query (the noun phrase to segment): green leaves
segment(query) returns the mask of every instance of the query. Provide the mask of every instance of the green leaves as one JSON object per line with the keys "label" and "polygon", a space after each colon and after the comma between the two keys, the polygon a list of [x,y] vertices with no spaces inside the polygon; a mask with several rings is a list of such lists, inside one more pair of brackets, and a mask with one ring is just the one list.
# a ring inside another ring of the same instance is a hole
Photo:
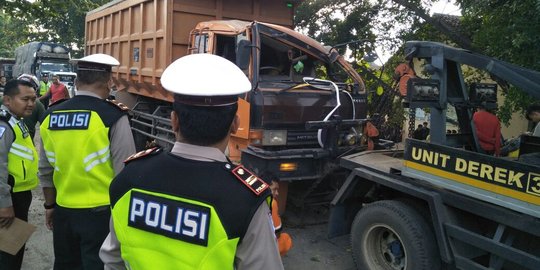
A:
{"label": "green leaves", "polygon": [[84,44],[85,18],[87,12],[98,7],[103,4],[109,2],[108,0],[98,0],[94,1],[84,0],[70,0],[66,1],[60,0],[36,1],[32,2],[31,1],[0,1],[0,33],[0,57],[14,57],[14,49],[18,46],[31,41],[49,41],[63,44],[71,48],[73,57],[79,57],[83,55]]}
{"label": "green leaves", "polygon": [[[366,38],[377,42],[377,46],[387,52],[395,52],[394,57],[386,63],[384,73],[391,75],[395,66],[392,62],[402,62],[402,50],[399,49],[406,40],[428,40],[441,42],[464,48],[469,48],[479,53],[534,70],[540,70],[540,0],[507,1],[503,0],[452,0],[461,7],[462,17],[452,17],[430,16],[429,9],[436,0],[373,0],[369,1],[339,0],[306,0],[298,7],[295,19],[297,28],[325,44],[330,45]],[[500,109],[499,116],[504,123],[508,123],[512,112],[521,111],[533,102],[538,102],[517,89],[511,88],[502,92],[506,99]],[[369,44],[365,43],[360,46],[351,46],[352,56],[358,58],[369,50]],[[377,92],[380,81],[366,81],[368,89]],[[384,80],[387,84],[391,84],[391,80]],[[346,52],[344,48],[340,48],[341,53]]]}
{"label": "green leaves", "polygon": [[[508,1],[497,1],[493,0],[487,1],[458,0],[462,7],[463,19],[463,25],[471,34],[474,46],[480,49],[482,53],[495,58],[534,70],[540,70],[540,24],[540,1],[536,0]],[[508,91],[502,91],[505,98],[504,102],[499,109],[498,115],[503,123],[507,124],[513,112],[522,111],[530,104],[537,101],[512,86]]]}

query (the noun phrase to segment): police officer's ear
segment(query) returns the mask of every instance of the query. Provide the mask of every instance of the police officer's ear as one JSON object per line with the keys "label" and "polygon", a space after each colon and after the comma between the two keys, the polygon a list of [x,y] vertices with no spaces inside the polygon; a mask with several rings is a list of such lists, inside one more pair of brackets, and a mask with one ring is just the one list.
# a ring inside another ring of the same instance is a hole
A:
{"label": "police officer's ear", "polygon": [[108,82],[107,87],[109,90],[110,92],[111,90],[114,91],[116,90],[116,86],[113,80],[112,76],[111,76]]}
{"label": "police officer's ear", "polygon": [[3,94],[2,100],[3,102],[1,103],[5,105],[3,106],[9,107],[10,101],[10,96],[4,95]]}
{"label": "police officer's ear", "polygon": [[172,130],[178,138],[179,132],[179,118],[175,111],[173,111],[175,110],[171,111],[171,122]]}
{"label": "police officer's ear", "polygon": [[235,116],[231,125],[230,130],[230,134],[236,134],[237,131],[240,126],[240,119],[237,114],[236,116],[235,114]]}

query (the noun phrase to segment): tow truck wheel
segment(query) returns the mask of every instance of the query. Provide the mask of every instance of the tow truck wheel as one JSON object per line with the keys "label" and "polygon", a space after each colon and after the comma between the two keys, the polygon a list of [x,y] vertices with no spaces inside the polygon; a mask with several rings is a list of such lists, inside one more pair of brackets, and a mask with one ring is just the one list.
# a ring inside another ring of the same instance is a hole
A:
{"label": "tow truck wheel", "polygon": [[437,247],[433,233],[426,221],[415,209],[400,201],[378,201],[363,207],[356,216],[351,231],[351,239],[353,256],[358,268],[368,270],[427,270],[440,269],[440,260]]}

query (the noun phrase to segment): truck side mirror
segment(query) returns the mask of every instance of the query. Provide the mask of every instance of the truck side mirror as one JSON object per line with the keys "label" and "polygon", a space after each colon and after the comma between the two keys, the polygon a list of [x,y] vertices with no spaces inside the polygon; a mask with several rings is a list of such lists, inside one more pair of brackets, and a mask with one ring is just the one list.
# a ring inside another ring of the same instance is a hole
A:
{"label": "truck side mirror", "polygon": [[240,40],[237,45],[236,60],[236,64],[240,69],[245,70],[249,67],[250,58],[251,52],[251,42],[248,40]]}

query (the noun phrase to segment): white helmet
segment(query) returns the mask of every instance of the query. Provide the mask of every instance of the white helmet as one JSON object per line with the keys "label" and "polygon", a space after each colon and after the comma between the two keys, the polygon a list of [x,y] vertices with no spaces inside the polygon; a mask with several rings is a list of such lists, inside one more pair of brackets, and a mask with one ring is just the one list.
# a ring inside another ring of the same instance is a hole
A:
{"label": "white helmet", "polygon": [[36,91],[39,89],[39,85],[40,85],[39,81],[36,76],[29,74],[22,74],[16,79],[24,81],[29,82]]}

